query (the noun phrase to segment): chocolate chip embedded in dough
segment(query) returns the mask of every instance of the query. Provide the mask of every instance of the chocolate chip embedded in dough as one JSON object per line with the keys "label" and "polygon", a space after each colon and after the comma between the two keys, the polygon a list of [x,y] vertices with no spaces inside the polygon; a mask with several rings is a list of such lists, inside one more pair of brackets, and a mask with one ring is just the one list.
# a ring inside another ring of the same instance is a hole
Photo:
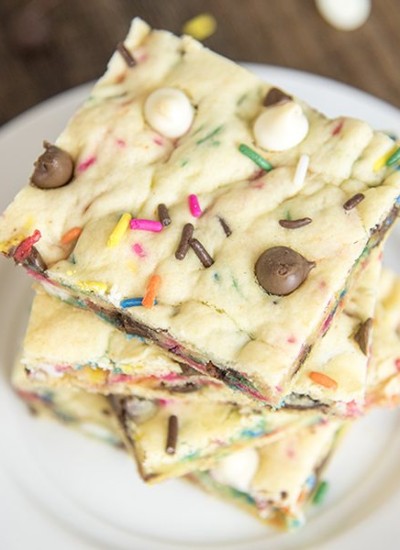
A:
{"label": "chocolate chip embedded in dough", "polygon": [[277,104],[278,103],[292,100],[292,97],[287,94],[281,90],[277,88],[273,87],[267,93],[263,101],[263,105],[266,107]]}
{"label": "chocolate chip embedded in dough", "polygon": [[23,261],[23,265],[40,273],[44,275],[44,273],[47,269],[47,266],[42,257],[36,248],[36,247],[32,246],[30,253],[27,258]]}
{"label": "chocolate chip embedded in dough", "polygon": [[282,246],[278,246],[265,250],[258,259],[255,265],[255,275],[260,285],[267,293],[282,296],[288,295],[298,288],[304,281],[307,277],[311,269],[315,267],[315,262],[310,262],[299,253],[287,247]]}
{"label": "chocolate chip embedded in dough", "polygon": [[191,393],[196,392],[200,390],[200,386],[193,382],[186,382],[185,384],[181,385],[177,385],[169,386],[168,384],[164,384],[162,383],[165,388],[169,391],[175,393]]}
{"label": "chocolate chip embedded in dough", "polygon": [[354,337],[355,340],[358,344],[363,354],[366,355],[368,354],[370,340],[373,322],[372,318],[368,318],[368,319],[360,324]]}
{"label": "chocolate chip embedded in dough", "polygon": [[34,164],[35,169],[31,177],[31,183],[41,189],[53,189],[61,187],[69,183],[73,175],[74,163],[69,153],[50,143],[44,142],[45,151]]}

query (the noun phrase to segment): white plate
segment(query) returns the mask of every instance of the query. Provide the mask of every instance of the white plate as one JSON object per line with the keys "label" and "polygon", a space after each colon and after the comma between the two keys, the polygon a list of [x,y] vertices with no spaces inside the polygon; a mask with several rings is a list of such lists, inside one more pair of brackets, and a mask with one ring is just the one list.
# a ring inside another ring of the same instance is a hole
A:
{"label": "white plate", "polygon": [[[8,376],[29,305],[29,282],[24,274],[5,260],[0,265],[0,319],[0,418],[0,548],[8,550],[57,548],[61,550],[98,548],[140,550],[203,548],[288,550],[310,548],[347,550],[357,548],[398,548],[399,523],[396,511],[400,509],[400,469],[397,464],[400,453],[400,416],[398,412],[379,411],[355,425],[327,473],[332,487],[326,501],[312,516],[306,528],[294,534],[284,535],[271,532],[252,518],[180,481],[173,481],[154,487],[147,487],[140,481],[130,460],[124,454],[53,424],[31,418],[9,388]],[[0,208],[3,209],[31,172],[33,159],[41,152],[41,139],[54,139],[78,104],[86,97],[89,87],[83,86],[48,101],[16,119],[0,131]],[[346,114],[366,119],[376,128],[400,133],[400,112],[382,101],[342,84],[292,70],[260,66],[251,66],[259,75],[298,95],[332,116]],[[400,244],[400,231],[396,230],[390,240],[386,253],[389,263],[400,271],[396,253]]]}

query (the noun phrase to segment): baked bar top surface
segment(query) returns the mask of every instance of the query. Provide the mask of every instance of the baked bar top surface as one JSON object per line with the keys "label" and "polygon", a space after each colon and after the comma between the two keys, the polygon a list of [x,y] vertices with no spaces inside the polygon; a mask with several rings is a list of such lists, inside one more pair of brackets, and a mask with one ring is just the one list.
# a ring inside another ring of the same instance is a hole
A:
{"label": "baked bar top surface", "polygon": [[[11,255],[18,243],[38,229],[42,236],[35,245],[48,268],[46,277],[81,295],[96,298],[119,309],[122,299],[144,296],[150,278],[155,274],[161,278],[154,307],[131,307],[123,312],[138,321],[169,336],[200,360],[239,371],[252,380],[263,394],[273,394],[278,386],[285,385],[307,342],[316,338],[323,319],[328,315],[376,227],[386,219],[400,192],[400,174],[380,162],[395,146],[390,137],[373,132],[367,124],[351,119],[329,120],[299,101],[310,127],[302,143],[280,153],[259,149],[254,143],[252,124],[264,108],[261,103],[270,86],[242,68],[218,56],[187,37],[180,39],[162,31],[152,31],[142,22],[136,21],[124,43],[138,62],[130,69],[117,51],[112,58],[105,76],[96,84],[91,95],[56,142],[71,155],[76,166],[71,183],[57,189],[39,189],[29,184],[19,193],[0,221],[1,250]],[[315,265],[302,285],[288,296],[269,295],[259,284],[254,274],[255,264],[262,252],[274,246],[289,246]],[[150,128],[144,116],[144,104],[150,93],[166,86],[184,91],[196,111],[189,132],[177,139],[169,139]],[[122,214],[128,211],[134,218],[156,220],[158,204],[167,205],[172,222],[159,233],[128,229],[118,244],[108,247],[109,238]],[[175,254],[185,223],[193,223],[195,236],[215,261],[206,269],[191,248],[183,260],[176,260]],[[274,168],[266,173],[237,149],[242,142],[268,160]],[[310,216],[312,223],[294,230],[280,226],[279,219],[292,220]],[[304,180],[293,182],[300,156],[307,155],[310,163]],[[188,195],[196,195],[203,215],[194,217],[188,205]],[[74,227],[82,230],[75,244],[63,244],[63,236]],[[359,192],[365,197],[355,208],[344,209],[343,204]],[[228,238],[220,219],[224,220],[232,232]]]}

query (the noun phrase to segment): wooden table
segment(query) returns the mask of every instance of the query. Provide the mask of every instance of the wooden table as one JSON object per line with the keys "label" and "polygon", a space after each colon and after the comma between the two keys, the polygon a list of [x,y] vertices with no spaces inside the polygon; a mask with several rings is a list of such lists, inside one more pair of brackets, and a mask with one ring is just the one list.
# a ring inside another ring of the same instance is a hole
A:
{"label": "wooden table", "polygon": [[[397,67],[400,48],[400,11],[396,0],[373,0],[373,10],[368,22],[360,29],[349,32],[338,31],[330,27],[319,15],[312,0],[39,0],[0,0],[0,124],[4,123],[30,107],[64,90],[98,77],[103,71],[105,65],[117,42],[125,36],[131,18],[137,15],[147,20],[151,25],[179,33],[184,22],[203,11],[214,15],[218,23],[217,32],[205,41],[206,45],[235,60],[250,61],[290,67],[331,77],[363,89],[400,107],[400,72]],[[34,10],[46,10],[46,21],[49,25],[49,37],[38,48],[21,51],[22,42],[32,37],[32,32],[41,30],[31,23],[24,25],[18,20],[22,37],[18,38],[14,27],[22,8],[28,4]]]}

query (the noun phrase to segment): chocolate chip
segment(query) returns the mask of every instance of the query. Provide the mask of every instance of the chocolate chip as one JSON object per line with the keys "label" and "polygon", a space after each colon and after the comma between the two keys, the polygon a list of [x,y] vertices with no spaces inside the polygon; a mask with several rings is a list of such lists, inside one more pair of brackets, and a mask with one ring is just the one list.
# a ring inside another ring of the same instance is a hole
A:
{"label": "chocolate chip", "polygon": [[189,244],[193,234],[194,228],[193,224],[188,223],[183,227],[180,241],[177,249],[175,253],[176,259],[180,260],[184,259],[189,249],[190,244]]}
{"label": "chocolate chip", "polygon": [[117,50],[123,58],[128,67],[133,68],[136,64],[136,62],[134,58],[131,53],[122,42],[121,42],[117,44]]}
{"label": "chocolate chip", "polygon": [[356,207],[359,203],[363,201],[365,197],[363,193],[357,193],[349,199],[343,204],[343,208],[347,211],[352,209]]}
{"label": "chocolate chip", "polygon": [[287,94],[281,90],[277,88],[273,87],[267,93],[263,101],[263,105],[266,107],[277,104],[278,103],[284,102],[292,100],[292,97]]}
{"label": "chocolate chip", "polygon": [[255,266],[255,275],[260,285],[267,293],[282,296],[288,295],[298,288],[304,281],[307,277],[311,269],[315,267],[315,262],[311,262],[295,251],[287,247],[282,246],[278,246],[265,250],[258,259]]}
{"label": "chocolate chip", "polygon": [[175,454],[177,441],[178,431],[178,419],[176,415],[171,415],[168,420],[168,424],[167,439],[166,446],[165,450],[167,454]]}
{"label": "chocolate chip", "polygon": [[26,267],[42,274],[47,270],[47,266],[42,257],[36,248],[33,245],[29,254],[26,259],[21,263]]}
{"label": "chocolate chip", "polygon": [[373,323],[372,317],[367,319],[367,320],[360,324],[354,337],[355,340],[358,344],[363,354],[366,355],[368,354],[370,340]]}
{"label": "chocolate chip", "polygon": [[159,204],[158,207],[158,214],[159,220],[162,224],[165,227],[169,225],[170,225],[171,221],[168,210],[165,204]]}
{"label": "chocolate chip", "polygon": [[221,369],[220,369],[210,361],[205,365],[205,369],[207,373],[207,374],[218,379],[221,379]]}
{"label": "chocolate chip", "polygon": [[[122,315],[120,321],[121,319],[123,330],[128,334],[129,334],[151,340],[154,336],[154,331],[148,327],[136,321],[127,315]],[[119,322],[118,316],[115,322]]]}
{"label": "chocolate chip", "polygon": [[248,381],[246,377],[240,373],[230,368],[222,369],[213,364],[210,360],[205,366],[205,369],[208,375],[222,381],[231,387],[240,389],[244,386],[248,385]]}
{"label": "chocolate chip", "polygon": [[179,362],[178,363],[181,370],[181,374],[187,376],[187,377],[192,376],[198,376],[199,374],[199,372],[185,363]]}
{"label": "chocolate chip", "polygon": [[41,189],[53,189],[61,187],[69,183],[73,175],[74,165],[72,158],[67,152],[47,142],[44,142],[45,151],[34,164],[35,169],[31,177],[31,183]]}
{"label": "chocolate chip", "polygon": [[192,248],[203,265],[203,266],[207,268],[214,264],[214,260],[210,255],[202,244],[201,242],[196,239],[191,239],[189,243],[191,248]]}
{"label": "chocolate chip", "polygon": [[306,217],[305,218],[301,218],[296,220],[289,220],[283,219],[279,220],[279,224],[283,227],[289,229],[294,229],[302,227],[307,225],[311,223],[313,219]]}
{"label": "chocolate chip", "polygon": [[185,384],[181,385],[175,385],[171,386],[167,384],[164,384],[164,387],[169,391],[175,393],[190,393],[195,392],[200,390],[200,386],[196,384],[193,382],[186,382]]}

